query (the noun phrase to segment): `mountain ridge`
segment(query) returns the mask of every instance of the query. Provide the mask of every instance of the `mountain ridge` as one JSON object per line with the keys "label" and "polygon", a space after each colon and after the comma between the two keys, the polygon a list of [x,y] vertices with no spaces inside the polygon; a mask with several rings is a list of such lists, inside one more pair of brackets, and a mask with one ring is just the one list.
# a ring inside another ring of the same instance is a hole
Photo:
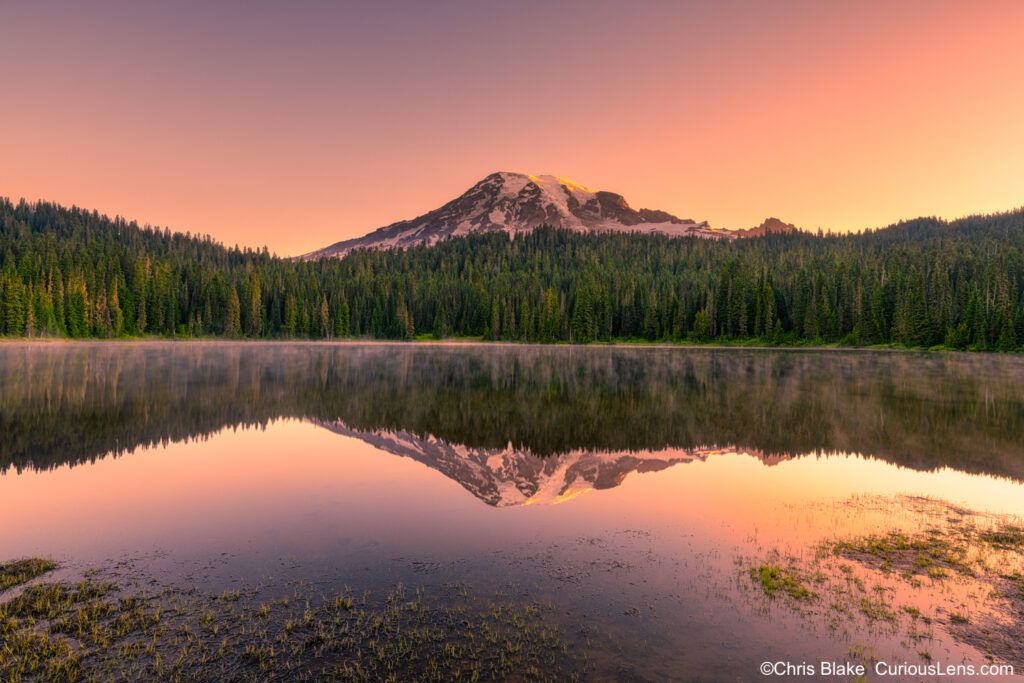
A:
{"label": "mountain ridge", "polygon": [[612,192],[595,190],[559,176],[496,172],[487,176],[461,195],[432,211],[412,219],[396,222],[373,231],[361,237],[344,240],[298,257],[302,260],[343,256],[356,248],[405,248],[421,244],[430,245],[449,238],[481,233],[506,232],[511,236],[533,230],[542,225],[582,232],[628,232],[723,240],[731,240],[768,234],[794,232],[798,228],[771,217],[757,227],[740,230],[715,229],[707,222],[684,218],[656,209],[633,209],[622,195]]}

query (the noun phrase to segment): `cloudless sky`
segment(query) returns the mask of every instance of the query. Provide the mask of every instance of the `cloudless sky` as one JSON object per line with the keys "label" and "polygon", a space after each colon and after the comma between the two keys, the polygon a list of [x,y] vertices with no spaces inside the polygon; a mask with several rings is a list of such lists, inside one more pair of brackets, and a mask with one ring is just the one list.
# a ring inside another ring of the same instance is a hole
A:
{"label": "cloudless sky", "polygon": [[52,200],[254,247],[265,245],[282,256],[302,253],[438,207],[495,170],[562,175],[591,188],[620,192],[633,207],[655,208],[729,228],[752,227],[771,214],[808,229],[858,230],[921,215],[958,216],[1024,206],[1024,1],[864,1],[562,1],[258,2],[0,2],[0,196]]}

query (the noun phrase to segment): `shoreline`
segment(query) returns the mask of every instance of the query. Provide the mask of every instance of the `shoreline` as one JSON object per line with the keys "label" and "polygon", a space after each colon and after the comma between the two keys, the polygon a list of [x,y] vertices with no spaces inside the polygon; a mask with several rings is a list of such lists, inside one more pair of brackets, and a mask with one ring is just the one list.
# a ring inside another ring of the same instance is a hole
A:
{"label": "shoreline", "polygon": [[250,344],[366,346],[374,345],[456,347],[522,347],[545,348],[596,349],[605,348],[620,349],[736,350],[790,352],[848,352],[909,353],[939,355],[964,355],[1021,356],[1020,352],[982,351],[929,347],[903,347],[883,345],[866,346],[814,345],[775,346],[771,345],[724,344],[681,342],[596,342],[587,344],[503,341],[491,341],[473,338],[431,340],[427,339],[399,340],[364,338],[324,339],[282,339],[170,338],[148,337],[143,338],[77,339],[40,337],[36,338],[0,338],[0,347],[7,345],[107,344]]}
{"label": "shoreline", "polygon": [[[647,671],[645,660],[660,653],[642,639],[609,658],[601,652],[638,626],[595,614],[557,597],[552,582],[516,579],[497,588],[464,572],[454,562],[438,579],[392,577],[377,585],[351,583],[348,575],[313,581],[297,563],[288,574],[251,580],[234,572],[226,584],[204,578],[158,576],[140,564],[141,557],[92,562],[61,561],[40,557],[0,562],[0,630],[13,644],[10,658],[0,662],[0,673],[72,680],[163,678],[258,680],[282,678],[306,680],[398,677],[419,680],[547,680],[602,679]],[[902,661],[924,666],[935,659],[985,660],[1008,668],[1024,666],[1020,622],[1014,620],[1024,602],[1020,569],[1024,554],[1024,533],[1018,517],[963,509],[944,500],[897,496],[886,500],[928,523],[918,527],[896,524],[876,530],[816,537],[801,554],[771,542],[744,550],[721,548],[733,561],[720,577],[735,590],[731,603],[742,623],[753,621],[823,628],[819,643],[835,653],[849,646],[849,662]],[[618,603],[624,617],[638,614],[647,604],[671,603],[672,593],[643,591]],[[702,672],[719,672],[702,661],[692,662]],[[738,667],[753,665],[756,655],[735,662]],[[963,600],[965,590],[989,597]],[[571,560],[563,559],[556,566],[572,567]]]}

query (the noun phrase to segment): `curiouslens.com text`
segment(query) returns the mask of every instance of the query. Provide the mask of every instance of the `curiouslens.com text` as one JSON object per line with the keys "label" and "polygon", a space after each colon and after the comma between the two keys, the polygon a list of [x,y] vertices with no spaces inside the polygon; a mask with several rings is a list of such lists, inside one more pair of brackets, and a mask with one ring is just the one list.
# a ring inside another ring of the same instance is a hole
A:
{"label": "curiouslens.com text", "polygon": [[897,663],[880,661],[869,664],[833,661],[808,662],[766,661],[760,665],[760,673],[765,676],[793,677],[810,676],[823,677],[834,676],[838,677],[863,676],[884,678],[925,677],[948,677],[952,678],[979,677],[1002,677],[1015,675],[1013,665],[990,663],[977,665],[969,663],[947,664],[938,661],[926,663]]}

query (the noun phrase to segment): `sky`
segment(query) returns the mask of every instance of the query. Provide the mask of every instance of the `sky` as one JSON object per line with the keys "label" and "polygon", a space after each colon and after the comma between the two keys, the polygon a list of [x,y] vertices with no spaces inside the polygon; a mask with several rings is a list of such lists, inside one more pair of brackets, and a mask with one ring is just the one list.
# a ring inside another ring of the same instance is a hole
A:
{"label": "sky", "polygon": [[4,95],[0,103],[0,197],[48,200],[215,238],[229,245],[266,246],[282,256],[304,253],[437,208],[494,171],[560,175],[594,189],[618,192],[635,208],[659,209],[724,228],[752,227],[771,215],[810,230],[856,231],[922,215],[956,217],[1024,206],[1024,1],[729,1],[408,1],[37,2],[0,0],[0,61]]}

